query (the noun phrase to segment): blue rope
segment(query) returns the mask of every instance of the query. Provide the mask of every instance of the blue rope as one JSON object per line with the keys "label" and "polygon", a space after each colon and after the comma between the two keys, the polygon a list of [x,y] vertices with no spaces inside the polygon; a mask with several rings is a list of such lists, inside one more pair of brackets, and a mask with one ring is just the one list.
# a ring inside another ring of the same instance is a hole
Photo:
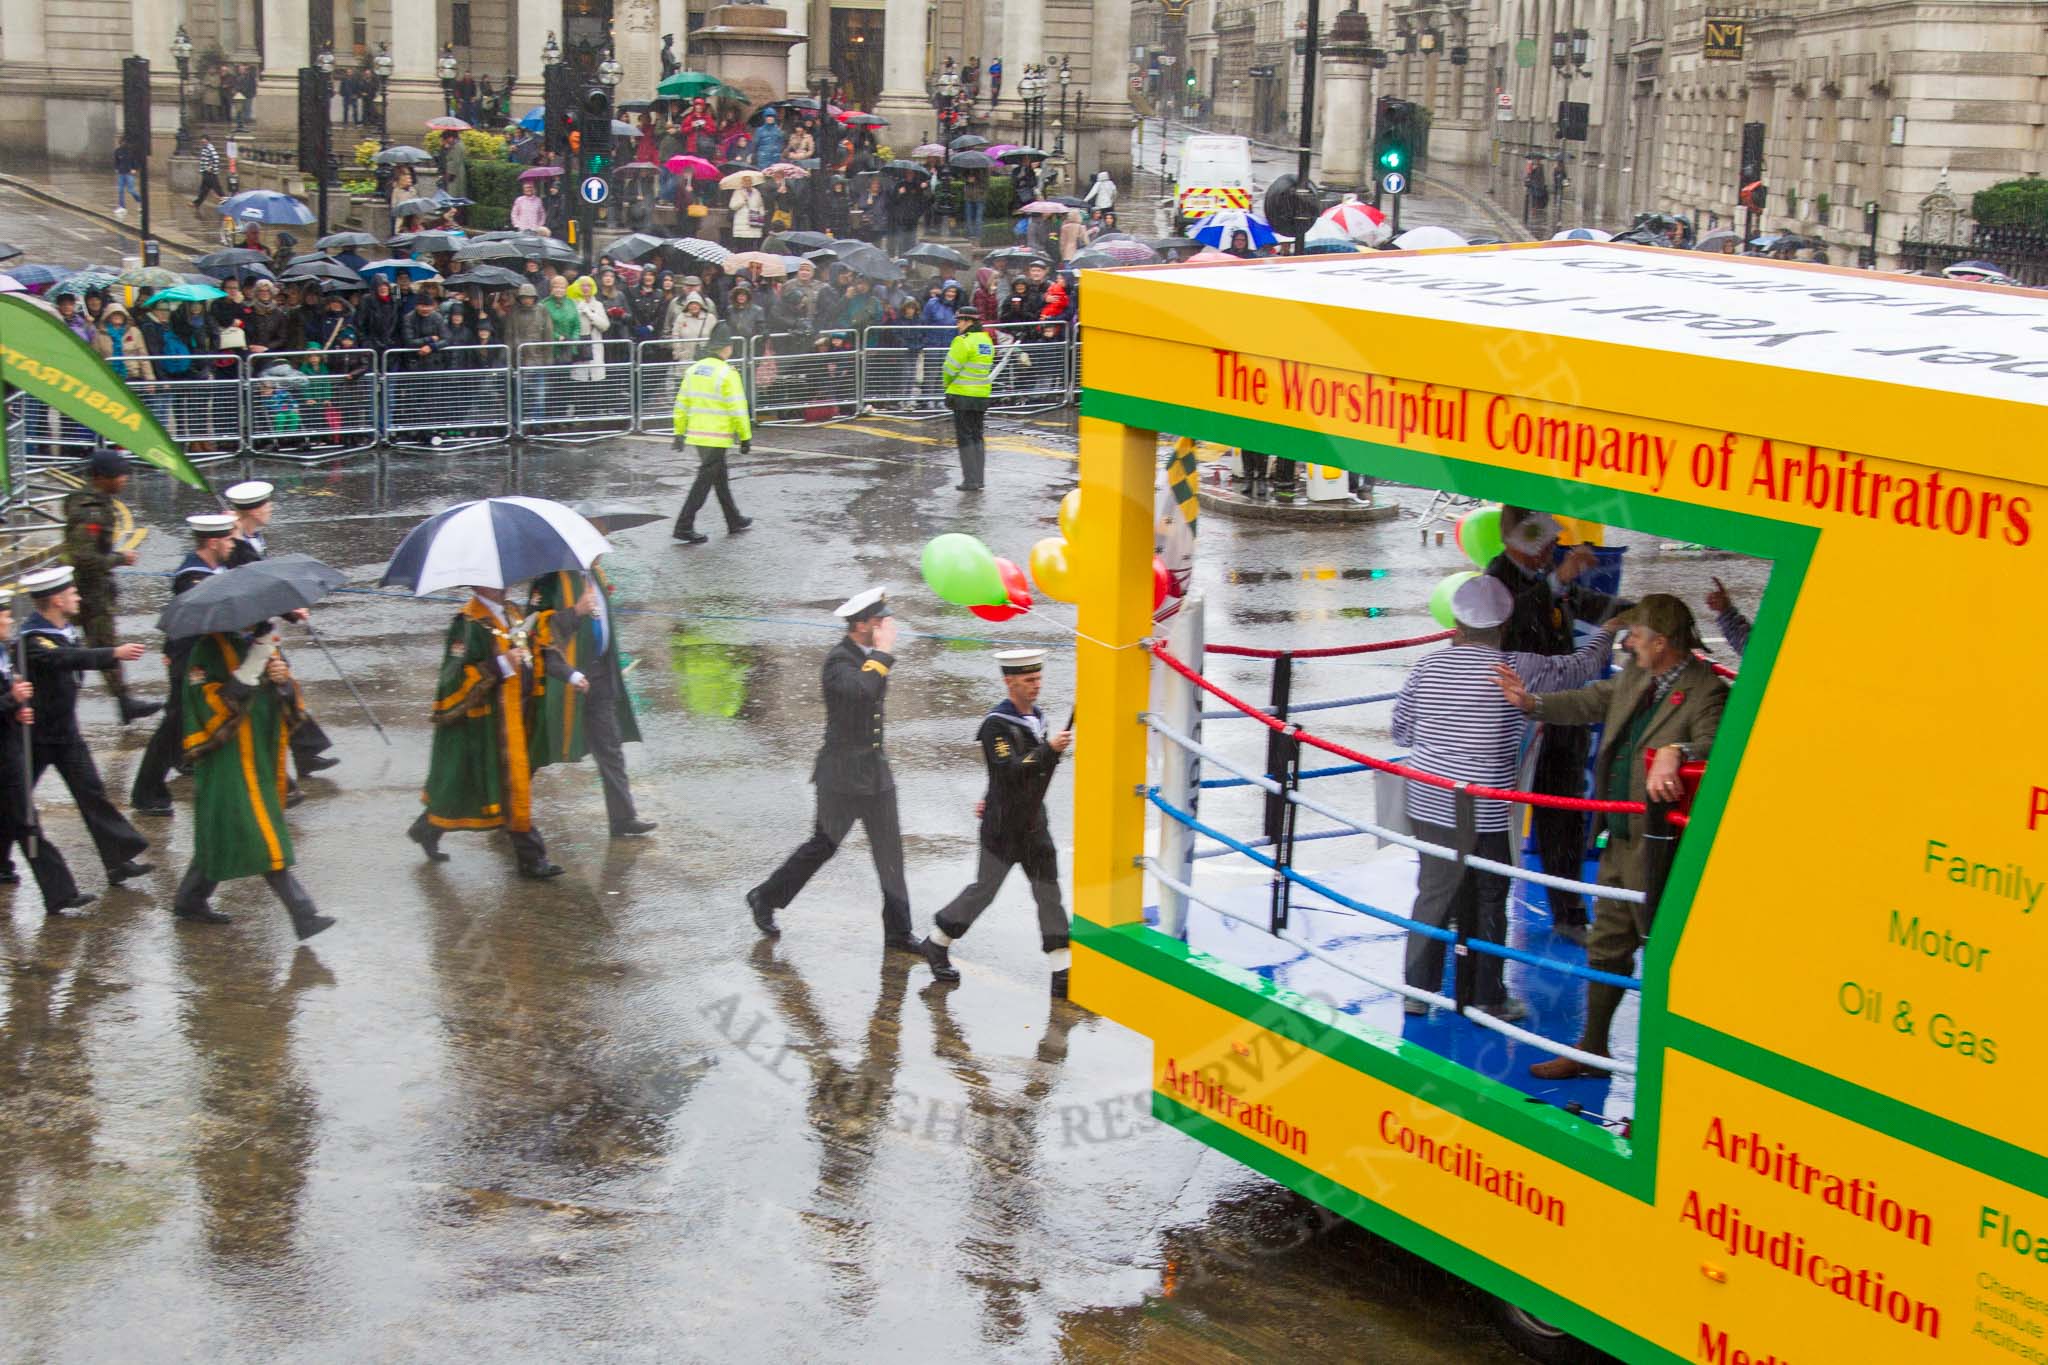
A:
{"label": "blue rope", "polygon": [[[1398,691],[1386,693],[1352,696],[1298,704],[1289,706],[1289,715],[1395,700],[1399,695]],[[1230,708],[1202,711],[1199,717],[1204,720],[1233,719],[1245,717],[1245,713]]]}
{"label": "blue rope", "polygon": [[[1299,834],[1294,836],[1296,843],[1339,838],[1356,837],[1365,832],[1357,830],[1343,829]],[[1197,860],[1224,856],[1236,850],[1227,848],[1214,848],[1196,852],[1192,856]],[[1267,847],[1276,841],[1262,837],[1248,842],[1250,847]]]}
{"label": "blue rope", "polygon": [[[1350,763],[1304,770],[1298,774],[1299,778],[1305,779],[1367,771],[1367,764]],[[1206,779],[1197,784],[1203,789],[1213,789],[1253,785],[1249,779],[1237,777]]]}
{"label": "blue rope", "polygon": [[[1249,858],[1308,890],[1353,911],[1400,926],[1410,932],[1442,942],[1457,943],[1455,932],[1432,926],[1362,903],[1290,868],[1283,868],[1274,859],[1256,851],[1253,847],[1200,822],[1197,818],[1163,800],[1156,787],[1148,789],[1147,799],[1162,812],[1191,829]],[[1640,991],[1641,980],[1573,963],[1547,958],[1483,939],[1469,938],[1465,941],[1473,950],[1595,982]]]}

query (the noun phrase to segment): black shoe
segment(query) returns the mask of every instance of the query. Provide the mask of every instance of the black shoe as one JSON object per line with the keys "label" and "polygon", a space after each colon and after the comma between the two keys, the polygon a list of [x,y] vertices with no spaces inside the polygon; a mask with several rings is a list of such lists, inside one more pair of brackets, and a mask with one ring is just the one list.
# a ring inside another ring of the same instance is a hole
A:
{"label": "black shoe", "polygon": [[107,875],[110,885],[118,885],[130,879],[142,876],[153,870],[152,864],[130,860],[107,870]]}
{"label": "black shoe", "polygon": [[288,784],[283,805],[287,809],[292,809],[303,803],[305,799],[305,794],[295,781]]}
{"label": "black shoe", "polygon": [[341,760],[336,757],[314,753],[294,756],[297,769],[301,777],[338,766]]}
{"label": "black shoe", "polygon": [[1050,996],[1055,999],[1065,999],[1069,998],[1068,986],[1069,982],[1069,969],[1062,969],[1052,972],[1050,982]]}
{"label": "black shoe", "polygon": [[679,543],[691,545],[700,545],[708,542],[709,537],[694,531],[682,531],[674,534],[672,538]]}
{"label": "black shoe", "polygon": [[187,921],[214,924],[227,924],[233,922],[232,917],[205,904],[191,907],[183,906],[173,906],[173,916]]}
{"label": "black shoe", "polygon": [[335,918],[308,911],[293,913],[291,917],[296,938],[303,942],[337,923]]}
{"label": "black shoe", "polygon": [[645,835],[657,829],[656,822],[636,818],[612,824],[610,832],[613,838]]}
{"label": "black shoe", "polygon": [[119,700],[119,714],[123,724],[155,715],[164,710],[164,703],[153,701],[140,703],[123,695]]}
{"label": "black shoe", "polygon": [[919,950],[931,968],[935,980],[948,983],[957,982],[961,979],[961,973],[951,964],[948,948],[938,944],[927,936],[918,943]]}
{"label": "black shoe", "polygon": [[895,935],[885,935],[884,944],[885,951],[898,951],[922,957],[923,953],[920,940],[908,932]]}
{"label": "black shoe", "polygon": [[736,534],[744,532],[752,526],[753,522],[752,518],[742,517],[727,525],[728,534]]}
{"label": "black shoe", "polygon": [[174,813],[174,808],[169,802],[158,804],[135,804],[131,806],[132,814],[156,817],[171,817]]}
{"label": "black shoe", "polygon": [[969,484],[964,483],[956,485],[956,491],[969,492],[975,492],[984,491],[984,485],[980,484]]}
{"label": "black shoe", "polygon": [[762,934],[772,937],[779,937],[781,931],[776,923],[773,909],[764,903],[757,888],[748,891],[745,898],[757,928]]}
{"label": "black shoe", "polygon": [[447,862],[450,856],[439,849],[440,835],[438,830],[421,822],[416,822],[407,830],[407,837],[420,845],[429,861],[439,863]]}
{"label": "black shoe", "polygon": [[53,918],[73,918],[78,917],[83,908],[95,902],[97,898],[94,894],[79,892],[66,900],[46,907],[46,916]]}
{"label": "black shoe", "polygon": [[565,869],[559,865],[546,861],[532,863],[522,863],[518,869],[518,875],[529,880],[547,880],[564,874]]}

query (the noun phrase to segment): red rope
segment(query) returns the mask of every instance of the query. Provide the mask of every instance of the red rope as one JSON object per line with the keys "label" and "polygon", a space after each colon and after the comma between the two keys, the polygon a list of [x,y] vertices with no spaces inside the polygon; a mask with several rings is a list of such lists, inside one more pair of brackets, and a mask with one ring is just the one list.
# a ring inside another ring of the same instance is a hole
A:
{"label": "red rope", "polygon": [[1739,676],[1737,671],[1725,665],[1710,659],[1696,651],[1694,656],[1708,665],[1711,670],[1718,676],[1726,680],[1734,680]]}
{"label": "red rope", "polygon": [[1380,652],[1437,642],[1451,638],[1454,632],[1446,630],[1415,637],[1354,645],[1305,649],[1272,649],[1238,645],[1209,644],[1205,646],[1206,652],[1240,657],[1269,658],[1290,657],[1300,659],[1345,656]]}
{"label": "red rope", "polygon": [[1155,643],[1151,650],[1165,665],[1232,707],[1278,732],[1292,731],[1299,741],[1363,766],[1444,790],[1464,790],[1477,799],[1495,799],[1548,808],[1589,812],[1643,814],[1648,810],[1644,803],[1588,799],[1527,792],[1460,783],[1452,779],[1376,758],[1289,725],[1222,689],[1177,658],[1161,643]]}

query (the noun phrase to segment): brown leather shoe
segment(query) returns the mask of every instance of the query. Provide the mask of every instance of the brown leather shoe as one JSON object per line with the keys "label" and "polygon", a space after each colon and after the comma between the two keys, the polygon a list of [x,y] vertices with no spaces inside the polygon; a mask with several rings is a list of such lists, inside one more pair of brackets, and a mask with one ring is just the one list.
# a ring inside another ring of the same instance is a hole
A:
{"label": "brown leather shoe", "polygon": [[1567,1057],[1558,1057],[1547,1061],[1530,1065],[1529,1074],[1536,1079],[1554,1081],[1588,1078],[1601,1078],[1608,1074],[1600,1069]]}

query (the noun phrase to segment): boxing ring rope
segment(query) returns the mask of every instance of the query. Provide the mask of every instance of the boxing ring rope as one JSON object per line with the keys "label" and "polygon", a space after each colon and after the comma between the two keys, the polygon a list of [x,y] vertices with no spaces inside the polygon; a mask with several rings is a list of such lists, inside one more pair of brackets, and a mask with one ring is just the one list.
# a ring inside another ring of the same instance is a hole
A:
{"label": "boxing ring rope", "polygon": [[[1263,919],[1200,894],[1160,856],[1140,860],[1161,887],[1214,913],[1265,931],[1321,962],[1373,988],[1455,1012],[1477,1026],[1611,1074],[1635,1075],[1633,1063],[1591,1054],[1507,1022],[1468,1002],[1379,977],[1307,941],[1289,927],[1286,887],[1295,886],[1345,910],[1448,945],[1458,954],[1480,953],[1540,970],[1640,992],[1641,980],[1470,936],[1460,929],[1431,926],[1352,898],[1288,865],[1293,844],[1362,835],[1519,881],[1637,905],[1652,899],[1646,891],[1579,881],[1468,854],[1347,814],[1298,790],[1303,779],[1369,771],[1452,791],[1465,809],[1476,799],[1596,813],[1650,814],[1645,803],[1572,797],[1469,784],[1372,756],[1304,730],[1288,714],[1392,700],[1398,693],[1339,698],[1289,707],[1284,680],[1277,680],[1272,711],[1254,706],[1192,669],[1162,641],[1154,640],[1149,649],[1163,665],[1227,707],[1220,711],[1175,710],[1191,726],[1198,720],[1248,718],[1259,721],[1293,758],[1263,774],[1222,755],[1151,711],[1139,715],[1142,723],[1187,755],[1231,775],[1187,783],[1190,798],[1202,789],[1258,787],[1269,801],[1268,836],[1240,841],[1207,824],[1151,786],[1143,794],[1164,818],[1215,845],[1182,852],[1186,862],[1240,854],[1274,875],[1274,913]],[[1451,632],[1391,641],[1303,651],[1187,643],[1187,651],[1276,660],[1276,673],[1297,658],[1357,655],[1438,642]],[[1270,811],[1306,809],[1341,828],[1295,833],[1291,817],[1276,828]],[[1348,761],[1319,768],[1299,768],[1299,746],[1305,745]],[[1682,827],[1684,816],[1674,811],[1670,823]]]}

